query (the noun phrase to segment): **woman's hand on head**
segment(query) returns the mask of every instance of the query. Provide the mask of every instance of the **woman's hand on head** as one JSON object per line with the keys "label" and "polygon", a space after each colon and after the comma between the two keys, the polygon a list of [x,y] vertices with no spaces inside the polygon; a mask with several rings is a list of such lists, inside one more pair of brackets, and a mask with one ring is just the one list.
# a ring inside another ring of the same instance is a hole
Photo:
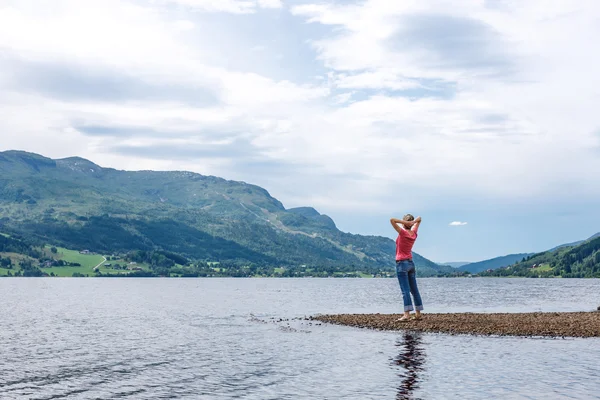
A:
{"label": "woman's hand on head", "polygon": [[415,221],[409,221],[402,219],[392,218],[391,220],[392,224],[395,223],[397,223],[402,225],[406,227],[410,227],[415,224]]}

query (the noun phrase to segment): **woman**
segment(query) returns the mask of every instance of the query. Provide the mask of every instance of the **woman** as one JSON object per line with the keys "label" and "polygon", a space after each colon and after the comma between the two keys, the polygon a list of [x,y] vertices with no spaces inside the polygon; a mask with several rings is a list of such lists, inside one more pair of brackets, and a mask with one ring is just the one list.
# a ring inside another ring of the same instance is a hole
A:
{"label": "woman", "polygon": [[402,220],[394,218],[390,220],[393,227],[398,232],[398,236],[396,240],[396,270],[398,279],[403,296],[404,308],[404,315],[397,321],[408,321],[410,318],[410,313],[413,309],[413,305],[411,299],[411,292],[414,299],[415,307],[415,319],[420,319],[423,305],[417,285],[416,278],[415,266],[412,259],[412,248],[416,239],[419,226],[421,222],[421,217],[415,218],[410,214],[406,214]]}

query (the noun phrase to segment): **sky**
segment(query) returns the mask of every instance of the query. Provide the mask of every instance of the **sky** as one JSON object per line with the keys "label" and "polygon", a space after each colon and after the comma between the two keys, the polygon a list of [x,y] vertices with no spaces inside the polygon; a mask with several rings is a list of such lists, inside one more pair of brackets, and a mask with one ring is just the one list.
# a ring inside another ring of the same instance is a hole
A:
{"label": "sky", "polygon": [[424,218],[415,251],[437,262],[475,261],[511,253],[542,251],[562,243],[586,238],[600,230],[600,73],[600,53],[596,50],[600,32],[600,3],[593,0],[462,0],[348,1],[288,0],[55,0],[48,2],[28,0],[0,0],[0,150],[19,149],[58,158],[78,155],[106,167],[130,170],[187,170],[263,186],[287,207],[311,206],[333,218],[342,231],[395,237],[388,219],[410,213]]}

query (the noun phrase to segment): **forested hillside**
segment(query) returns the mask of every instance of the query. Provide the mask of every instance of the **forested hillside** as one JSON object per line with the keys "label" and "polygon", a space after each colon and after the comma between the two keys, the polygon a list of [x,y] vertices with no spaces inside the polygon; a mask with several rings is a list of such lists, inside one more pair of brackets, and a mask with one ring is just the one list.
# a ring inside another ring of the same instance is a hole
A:
{"label": "forested hillside", "polygon": [[[191,261],[247,263],[274,268],[332,269],[373,273],[393,269],[394,243],[390,238],[349,234],[338,230],[333,220],[309,207],[287,209],[264,189],[254,185],[183,171],[162,172],[148,171],[133,172],[104,168],[82,158],[55,160],[31,153],[9,151],[0,153],[0,232],[20,235],[34,241],[81,250],[85,249],[102,253],[141,251],[164,251],[182,256]],[[453,271],[450,267],[440,266],[416,254],[415,259],[421,275],[437,275]]]}
{"label": "forested hillside", "polygon": [[533,255],[530,253],[522,253],[518,254],[512,254],[491,259],[467,264],[459,267],[458,270],[460,271],[472,273],[478,273],[490,269],[494,269],[506,266],[513,264],[518,261],[520,261],[524,258]]}
{"label": "forested hillside", "polygon": [[600,236],[594,239],[588,240],[578,245],[570,247],[561,247],[556,250],[539,253],[525,258],[524,260],[508,267],[495,270],[491,272],[483,272],[479,275],[486,276],[515,276],[538,277],[546,277],[559,276],[569,278],[577,278],[600,277]]}

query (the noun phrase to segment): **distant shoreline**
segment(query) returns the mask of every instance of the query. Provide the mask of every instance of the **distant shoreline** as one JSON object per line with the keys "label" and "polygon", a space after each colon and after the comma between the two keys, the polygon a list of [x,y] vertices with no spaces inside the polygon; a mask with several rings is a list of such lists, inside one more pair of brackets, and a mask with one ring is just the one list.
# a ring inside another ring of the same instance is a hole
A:
{"label": "distant shoreline", "polygon": [[[115,274],[111,275],[105,274],[100,275],[74,276],[14,276],[0,275],[0,279],[5,278],[96,278],[139,278],[162,279],[397,279],[393,276],[387,277],[354,277],[332,276],[323,277],[307,276],[281,276],[277,277],[273,276],[169,276],[157,276],[138,274]],[[445,276],[430,276],[426,277],[418,277],[418,279],[545,279],[583,279],[587,280],[600,279],[595,277],[563,277],[559,276],[547,277],[533,277],[511,276],[477,276],[467,277]]]}

